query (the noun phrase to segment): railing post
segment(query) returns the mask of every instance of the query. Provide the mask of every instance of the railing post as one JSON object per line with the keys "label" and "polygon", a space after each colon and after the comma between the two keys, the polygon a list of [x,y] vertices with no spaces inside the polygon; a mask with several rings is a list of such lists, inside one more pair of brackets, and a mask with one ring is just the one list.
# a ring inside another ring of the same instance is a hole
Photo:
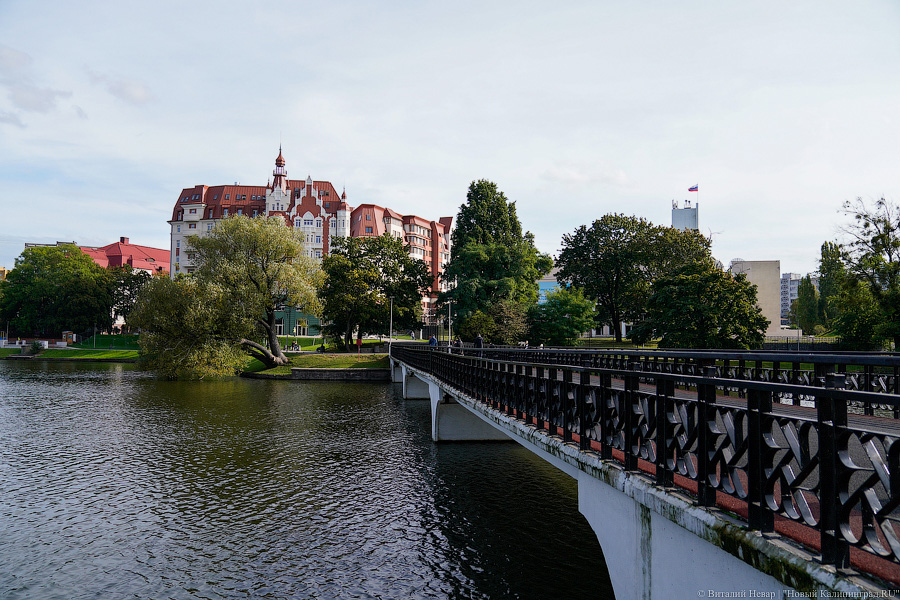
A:
{"label": "railing post", "polygon": [[661,486],[672,486],[674,482],[674,475],[668,464],[668,443],[671,429],[669,419],[669,406],[674,396],[675,382],[670,379],[657,379],[656,406],[656,433],[657,437],[656,442],[657,455],[656,466],[656,483]]}
{"label": "railing post", "polygon": [[748,524],[750,528],[764,532],[772,532],[774,528],[774,515],[765,501],[763,491],[764,475],[766,466],[763,461],[766,446],[764,441],[763,416],[770,416],[772,411],[772,392],[750,389],[748,393],[748,453],[749,457],[748,472]]}
{"label": "railing post", "polygon": [[564,372],[563,383],[561,393],[562,423],[563,431],[563,441],[568,442],[572,441],[571,421],[572,403],[570,396],[573,386],[573,369],[567,368]]}
{"label": "railing post", "polygon": [[600,426],[600,430],[599,441],[601,445],[601,450],[600,455],[602,459],[608,460],[612,458],[612,448],[610,443],[607,443],[607,414],[611,391],[611,375],[607,372],[600,374],[600,387],[598,400],[599,404],[598,409],[598,414]]}
{"label": "railing post", "polygon": [[[715,383],[704,382],[698,385],[698,410],[697,431],[698,441],[697,448],[698,470],[698,503],[702,506],[715,506],[716,491],[710,484],[710,455],[712,448],[710,425],[710,420],[714,420],[713,406],[716,400],[716,388]],[[714,366],[705,366],[703,370],[703,376],[707,379],[715,378],[716,370]]]}
{"label": "railing post", "polygon": [[638,462],[638,456],[633,450],[634,420],[635,422],[635,406],[637,402],[637,392],[639,388],[639,378],[637,374],[634,370],[635,366],[633,362],[629,360],[628,369],[624,378],[624,400],[622,408],[624,415],[624,443],[623,447],[624,455],[624,466],[626,470],[633,470],[637,469]]}
{"label": "railing post", "polygon": [[590,372],[586,369],[582,369],[579,373],[579,383],[576,389],[576,405],[579,418],[579,424],[578,429],[580,450],[585,451],[590,450],[590,439],[588,434],[590,427],[586,400],[590,384]]}
{"label": "railing post", "polygon": [[[819,397],[816,402],[818,422],[820,478],[820,528],[822,561],[840,568],[849,566],[849,545],[840,535],[838,488],[841,463],[838,455],[840,430],[847,426],[847,405],[845,400],[837,398],[831,393],[826,392],[825,398]],[[829,390],[842,389],[846,383],[843,375],[827,374],[824,387]]]}

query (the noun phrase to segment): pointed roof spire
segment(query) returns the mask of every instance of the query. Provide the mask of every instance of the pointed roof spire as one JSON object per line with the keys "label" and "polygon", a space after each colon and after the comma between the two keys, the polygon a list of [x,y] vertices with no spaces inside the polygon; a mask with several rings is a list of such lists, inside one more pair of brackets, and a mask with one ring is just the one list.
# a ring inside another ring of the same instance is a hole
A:
{"label": "pointed roof spire", "polygon": [[342,200],[346,200],[346,188],[344,185],[343,191],[341,197]]}
{"label": "pointed roof spire", "polygon": [[285,165],[285,160],[282,155],[282,148],[280,144],[279,147],[279,154],[275,162],[276,166],[280,167],[284,167]]}

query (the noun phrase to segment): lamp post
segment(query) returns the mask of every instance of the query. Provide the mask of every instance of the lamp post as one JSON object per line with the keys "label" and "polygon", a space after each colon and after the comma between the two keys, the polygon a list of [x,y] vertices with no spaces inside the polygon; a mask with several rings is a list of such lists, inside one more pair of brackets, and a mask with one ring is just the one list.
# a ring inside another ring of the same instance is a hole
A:
{"label": "lamp post", "polygon": [[448,349],[452,344],[452,300],[448,300]]}
{"label": "lamp post", "polygon": [[393,303],[393,295],[390,298],[390,307],[389,330],[389,357],[391,353],[392,341],[392,333]]}

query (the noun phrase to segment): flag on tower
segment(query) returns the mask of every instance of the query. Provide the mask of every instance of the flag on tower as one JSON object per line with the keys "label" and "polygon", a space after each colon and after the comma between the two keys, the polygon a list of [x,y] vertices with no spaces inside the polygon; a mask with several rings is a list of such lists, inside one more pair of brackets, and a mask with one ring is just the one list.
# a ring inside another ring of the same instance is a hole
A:
{"label": "flag on tower", "polygon": [[691,192],[698,192],[699,190],[699,184],[697,184],[695,185],[690,187],[688,191]]}

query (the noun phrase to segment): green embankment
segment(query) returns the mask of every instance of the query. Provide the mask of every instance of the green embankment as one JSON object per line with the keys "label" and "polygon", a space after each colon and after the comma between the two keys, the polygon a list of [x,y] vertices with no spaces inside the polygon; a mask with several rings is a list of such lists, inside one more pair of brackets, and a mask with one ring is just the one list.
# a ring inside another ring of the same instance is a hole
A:
{"label": "green embankment", "polygon": [[291,367],[304,368],[320,368],[343,369],[350,368],[357,369],[389,369],[389,361],[386,354],[304,354],[290,357],[290,364],[284,366],[266,370],[262,363],[255,359],[251,359],[245,369],[246,372],[257,372],[269,374],[291,374]]}
{"label": "green embankment", "polygon": [[0,349],[0,358],[1,358],[12,355],[16,355],[20,353],[20,350],[17,348],[9,348],[7,349]]}
{"label": "green embankment", "polygon": [[36,358],[60,358],[86,360],[110,359],[115,360],[137,360],[139,351],[135,350],[67,349],[51,349],[41,352]]}
{"label": "green embankment", "polygon": [[71,346],[75,348],[86,349],[94,349],[98,350],[103,349],[134,350],[139,350],[138,339],[139,335],[104,335],[93,336]]}

